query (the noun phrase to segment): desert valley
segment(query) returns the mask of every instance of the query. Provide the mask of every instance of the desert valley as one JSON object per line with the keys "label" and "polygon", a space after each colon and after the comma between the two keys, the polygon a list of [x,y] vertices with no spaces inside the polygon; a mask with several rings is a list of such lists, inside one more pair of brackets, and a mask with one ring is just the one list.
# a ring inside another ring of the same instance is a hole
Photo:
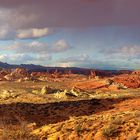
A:
{"label": "desert valley", "polygon": [[7,140],[57,140],[126,140],[131,140],[140,139],[140,70],[132,71],[115,71],[84,70],[85,74],[78,74],[71,71],[58,71],[57,69],[45,72],[32,72],[22,68],[17,68],[13,69],[1,69],[0,74],[0,139]]}
{"label": "desert valley", "polygon": [[0,0],[0,140],[140,140],[140,0]]}

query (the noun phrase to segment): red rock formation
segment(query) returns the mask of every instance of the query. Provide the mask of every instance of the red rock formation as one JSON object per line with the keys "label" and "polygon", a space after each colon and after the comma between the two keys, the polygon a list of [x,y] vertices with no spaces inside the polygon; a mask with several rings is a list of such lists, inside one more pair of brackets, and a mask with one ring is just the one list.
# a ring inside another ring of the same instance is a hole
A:
{"label": "red rock formation", "polygon": [[8,74],[8,71],[4,70],[1,70],[0,73],[0,78],[4,78],[3,77]]}
{"label": "red rock formation", "polygon": [[115,76],[113,80],[114,80],[114,82],[121,84],[122,84],[127,87],[130,88],[139,88],[140,86],[140,79],[139,75],[135,75],[131,74],[129,75],[127,74],[123,74],[119,76]]}
{"label": "red rock formation", "polygon": [[140,75],[140,70],[135,70],[137,71],[133,71],[132,74]]}
{"label": "red rock formation", "polygon": [[12,73],[11,71],[11,75],[10,73],[11,77],[14,77],[12,78],[16,79],[22,78],[29,77],[29,74],[26,69],[22,68],[16,68]]}

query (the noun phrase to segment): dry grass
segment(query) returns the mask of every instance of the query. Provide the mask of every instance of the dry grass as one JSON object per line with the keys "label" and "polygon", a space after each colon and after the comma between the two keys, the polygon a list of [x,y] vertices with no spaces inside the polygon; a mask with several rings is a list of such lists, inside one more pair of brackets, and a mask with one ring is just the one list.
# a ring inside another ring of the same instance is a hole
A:
{"label": "dry grass", "polygon": [[102,129],[102,132],[103,136],[108,137],[113,137],[117,136],[119,132],[118,127],[118,125],[110,124],[112,125],[107,126]]}
{"label": "dry grass", "polygon": [[[134,140],[139,137],[140,129],[140,120],[139,105],[137,101],[139,98],[139,93],[140,89],[131,89],[115,91],[108,91],[104,92],[99,89],[95,90],[81,92],[82,97],[78,98],[77,97],[71,98],[57,98],[55,94],[40,95],[41,88],[46,85],[56,89],[66,89],[65,83],[60,82],[52,82],[48,83],[44,82],[26,82],[20,83],[12,82],[4,82],[0,83],[0,91],[5,89],[9,90],[13,90],[15,94],[18,94],[18,96],[14,98],[9,98],[5,100],[0,100],[0,105],[8,109],[13,102],[14,104],[15,110],[1,110],[5,112],[9,115],[14,114],[15,116],[20,115],[24,115],[18,120],[22,121],[22,119],[27,120],[27,124],[17,125],[14,126],[9,124],[4,124],[0,131],[0,135],[3,139],[12,140],[18,140],[22,139],[33,140],[55,138],[60,138],[64,140],[69,137],[78,140],[80,136],[80,140],[86,139],[86,135],[89,138],[94,138],[98,132],[101,132],[102,136],[110,139],[111,138],[115,139],[118,135],[124,137],[129,140]],[[35,128],[31,130],[27,127],[32,120],[28,117],[30,116],[37,120],[36,121],[40,120],[40,124]],[[98,99],[102,101],[95,105],[95,102],[90,105],[91,99]],[[45,107],[49,102],[55,105],[52,109],[50,105],[51,110]],[[59,109],[60,105],[63,101],[67,102],[66,106]],[[127,134],[132,132],[133,130],[135,135],[129,136]],[[135,98],[130,103],[128,97]],[[86,100],[86,104],[85,102],[81,104],[79,100]],[[119,98],[124,98],[127,100],[118,101]],[[70,107],[67,101],[72,101]],[[76,111],[83,113],[76,115]],[[45,124],[46,120],[48,120],[49,124]],[[55,121],[53,122],[52,118],[55,118]],[[30,108],[27,103],[31,104]],[[15,109],[24,109],[22,110],[17,110]],[[107,103],[108,99],[110,104]],[[50,113],[52,116],[47,115]],[[9,105],[8,107],[4,106]],[[67,112],[64,110],[67,109]]]}
{"label": "dry grass", "polygon": [[30,134],[30,132],[29,127],[28,129],[26,122],[25,125],[22,121],[22,125],[18,126],[13,125],[9,124],[10,125],[4,125],[2,130],[1,132],[1,136],[2,140],[39,140],[39,137],[38,136],[34,136]]}

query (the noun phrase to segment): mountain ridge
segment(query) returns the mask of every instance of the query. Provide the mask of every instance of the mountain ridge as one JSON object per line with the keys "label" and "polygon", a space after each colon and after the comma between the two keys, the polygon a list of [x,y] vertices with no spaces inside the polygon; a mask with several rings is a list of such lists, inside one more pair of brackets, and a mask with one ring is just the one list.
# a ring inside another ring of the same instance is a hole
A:
{"label": "mountain ridge", "polygon": [[5,63],[0,61],[0,68],[5,69],[10,69],[23,68],[30,72],[48,72],[52,73],[56,70],[61,71],[59,72],[65,73],[67,71],[71,71],[72,73],[79,74],[90,74],[91,71],[96,71],[97,74],[102,75],[107,75],[126,73],[130,73],[133,71],[129,70],[104,70],[91,68],[87,68],[73,67],[54,67],[44,66],[32,64],[11,64]]}

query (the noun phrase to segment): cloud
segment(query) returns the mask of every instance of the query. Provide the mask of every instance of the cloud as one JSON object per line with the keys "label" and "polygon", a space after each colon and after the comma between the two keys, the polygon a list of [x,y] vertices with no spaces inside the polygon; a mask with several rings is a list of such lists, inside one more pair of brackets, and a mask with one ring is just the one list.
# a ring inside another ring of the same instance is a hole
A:
{"label": "cloud", "polygon": [[71,67],[79,67],[99,69],[115,70],[126,69],[133,69],[131,68],[138,69],[139,67],[139,63],[140,65],[139,59],[135,58],[137,59],[129,60],[128,62],[128,59],[123,59],[118,57],[117,59],[112,57],[108,57],[108,56],[104,54],[104,58],[101,59],[100,57],[98,58],[99,57],[94,57],[94,58],[86,54],[80,54],[82,55],[77,55],[69,57],[67,57],[59,59],[53,63],[54,64],[50,66],[54,66]]}
{"label": "cloud", "polygon": [[[139,36],[139,34],[136,35],[136,31],[133,32],[135,35],[132,35],[132,33],[128,34],[130,30],[129,26],[134,26],[137,30],[140,25],[140,15],[139,17],[140,10],[139,6],[140,2],[139,0],[109,0],[105,1],[101,0],[23,0],[0,0],[0,40],[17,40],[14,44],[9,47],[5,47],[5,43],[1,42],[4,44],[5,49],[4,51],[8,54],[0,56],[0,59],[11,59],[11,62],[15,57],[17,62],[18,57],[29,62],[40,63],[44,63],[46,58],[51,59],[52,55],[55,55],[55,59],[59,59],[60,56],[65,56],[64,51],[65,52],[73,48],[65,39],[68,38],[72,41],[78,46],[75,50],[76,56],[72,56],[72,52],[70,57],[65,57],[54,64],[61,64],[64,66],[69,65],[76,66],[89,66],[89,67],[102,65],[103,66],[107,65],[111,67],[115,67],[124,64],[126,65],[132,63],[136,62],[138,65],[138,60],[140,57],[139,45],[122,46],[114,48],[108,46],[116,46],[121,43],[126,41],[131,43],[137,40]],[[47,38],[43,39],[39,39],[35,41],[33,39],[45,37],[54,33],[54,29],[59,29],[63,32],[61,32],[49,40],[50,42],[58,37],[61,39],[53,43],[45,42]],[[121,26],[123,29],[123,25],[128,26],[125,33],[125,35],[121,29],[121,35],[117,33],[117,27],[114,31],[114,26]],[[84,54],[80,55],[77,55],[82,52],[94,55],[92,58],[88,55]],[[99,53],[100,46],[105,46],[102,49],[106,47],[106,49]],[[99,27],[104,27],[102,28],[93,28],[96,30],[92,30],[88,27]],[[85,32],[76,32],[81,30],[81,28]],[[133,58],[133,62],[128,61]],[[89,50],[85,48],[88,46]],[[103,32],[98,31],[101,29]],[[26,39],[32,39],[27,41]],[[113,44],[115,39],[115,45]],[[11,53],[11,56],[7,55]],[[60,55],[56,55],[58,52]],[[64,33],[69,33],[65,35]],[[3,46],[1,46],[2,51]],[[41,42],[40,40],[45,41]],[[29,60],[25,59],[28,58]]]}
{"label": "cloud", "polygon": [[94,61],[91,59],[89,55],[85,54],[79,54],[81,55],[72,56],[64,58],[58,60],[54,63],[55,65],[53,66],[71,67],[79,67],[77,66],[84,67],[90,67]]}
{"label": "cloud", "polygon": [[52,51],[57,52],[62,52],[68,50],[72,48],[72,46],[63,39],[62,39],[58,41],[53,45]]}
{"label": "cloud", "polygon": [[0,61],[11,63],[16,63],[20,64],[20,62],[24,62],[22,63],[26,62],[29,62],[34,59],[33,58],[33,57],[29,55],[25,54],[0,54]]}
{"label": "cloud", "polygon": [[3,40],[7,40],[22,39],[34,39],[44,37],[52,34],[53,32],[54,34],[54,30],[51,28],[45,28],[37,29],[39,28],[25,29],[12,29],[9,27],[7,26],[3,26],[5,27],[1,27],[0,30],[0,39]]}
{"label": "cloud", "polygon": [[10,27],[14,28],[23,29],[23,28],[28,29],[34,28],[57,27],[93,27],[98,26],[115,25],[119,26],[120,25],[138,25],[138,27],[140,23],[140,19],[139,15],[140,11],[139,4],[140,6],[140,1],[138,0],[109,0],[106,2],[107,1],[95,0],[82,0],[38,0],[40,1],[34,0],[26,0],[22,1],[16,0],[0,0],[0,4],[1,10],[0,18],[1,24],[3,23],[7,23]]}
{"label": "cloud", "polygon": [[42,54],[51,53],[49,54],[56,53],[61,53],[66,51],[72,48],[70,44],[68,43],[63,39],[59,40],[56,43],[52,44],[53,45],[46,43],[48,42],[33,41],[28,43],[20,42],[15,42],[11,45],[6,48],[7,49],[13,51],[17,53],[34,53],[42,55]]}
{"label": "cloud", "polygon": [[65,63],[66,62],[83,62],[81,63],[88,61],[90,61],[92,59],[88,56],[90,55],[84,54],[79,54],[81,55],[71,56],[63,59],[60,61]]}
{"label": "cloud", "polygon": [[37,55],[38,62],[39,60],[41,64],[43,61],[50,60],[48,61],[52,60],[52,55],[50,54],[46,54],[48,53],[45,54]]}
{"label": "cloud", "polygon": [[26,43],[20,42],[16,42],[11,46],[9,46],[9,49],[16,52],[17,53],[42,53],[46,52],[44,53],[48,52],[48,44],[47,43],[43,43],[38,41],[32,41],[34,42]]}
{"label": "cloud", "polygon": [[0,40],[8,40],[15,39],[16,33],[13,29],[11,29],[7,26],[6,25],[1,27],[0,28]]}
{"label": "cloud", "polygon": [[21,29],[23,30],[18,30],[17,33],[16,37],[17,35],[17,38],[22,39],[38,38],[43,37],[49,35],[53,33],[53,30],[48,28],[38,29],[34,28],[32,29],[23,29],[25,30]]}
{"label": "cloud", "polygon": [[134,58],[132,59],[136,58],[140,58],[140,46],[138,45],[125,45],[127,46],[123,46],[114,48],[105,48],[100,51],[100,52],[106,56],[108,56],[108,58],[112,58],[112,59],[116,58],[121,59],[125,59]]}
{"label": "cloud", "polygon": [[18,53],[16,54],[0,54],[0,61],[5,62],[12,64],[32,64],[30,63],[36,64],[40,64],[45,65],[51,61],[52,60],[52,56],[49,54],[40,55],[36,54],[37,55],[25,54]]}

